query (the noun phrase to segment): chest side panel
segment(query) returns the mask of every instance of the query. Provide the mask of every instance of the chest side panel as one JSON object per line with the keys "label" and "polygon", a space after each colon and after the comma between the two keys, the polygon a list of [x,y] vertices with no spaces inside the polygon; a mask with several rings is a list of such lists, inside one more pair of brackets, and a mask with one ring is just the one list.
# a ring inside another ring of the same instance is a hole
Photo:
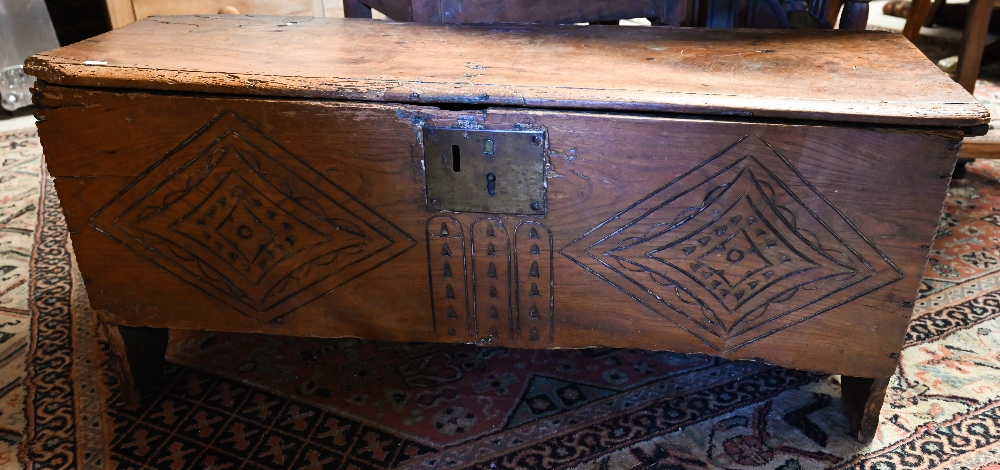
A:
{"label": "chest side panel", "polygon": [[[960,137],[958,132],[733,122],[592,113],[497,109],[463,112],[416,106],[102,92],[42,85],[40,89],[40,132],[91,300],[104,319],[123,324],[320,336],[354,336],[380,340],[472,342],[519,347],[636,347],[760,359],[792,367],[863,376],[891,373],[924,265]],[[545,216],[428,211],[424,180],[423,127],[545,130],[547,155]]]}

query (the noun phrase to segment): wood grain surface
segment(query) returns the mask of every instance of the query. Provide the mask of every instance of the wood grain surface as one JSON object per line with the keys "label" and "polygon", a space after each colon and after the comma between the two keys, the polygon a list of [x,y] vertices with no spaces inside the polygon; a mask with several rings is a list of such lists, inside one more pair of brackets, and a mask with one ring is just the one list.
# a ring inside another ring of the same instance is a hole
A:
{"label": "wood grain surface", "polygon": [[34,56],[26,62],[27,72],[51,83],[89,87],[110,87],[190,92],[478,106],[495,105],[571,109],[636,111],[930,126],[967,126],[988,123],[988,111],[899,35],[880,32],[721,30],[555,26],[450,26],[407,24],[355,19],[315,19],[223,16],[155,17],[80,43]]}
{"label": "wood grain surface", "polygon": [[[352,336],[378,340],[469,342],[535,348],[613,346],[702,353],[862,377],[886,377],[893,372],[961,137],[961,131],[774,123],[507,108],[459,111],[403,104],[358,103],[76,89],[38,83],[36,96],[41,137],[92,304],[105,321],[133,326],[184,328],[310,336]],[[541,217],[427,211],[421,138],[423,125],[495,129],[544,129],[547,133],[547,214]]]}

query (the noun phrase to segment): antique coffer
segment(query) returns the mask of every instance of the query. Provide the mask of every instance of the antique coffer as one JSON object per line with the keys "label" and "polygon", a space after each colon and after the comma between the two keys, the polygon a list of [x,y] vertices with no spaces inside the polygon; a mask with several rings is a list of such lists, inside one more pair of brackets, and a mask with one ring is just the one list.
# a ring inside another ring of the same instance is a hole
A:
{"label": "antique coffer", "polygon": [[141,388],[153,382],[169,328],[400,341],[460,342],[526,348],[630,347],[749,359],[843,376],[843,392],[855,436],[871,440],[888,379],[893,374],[962,136],[985,132],[988,112],[901,36],[876,32],[817,32],[561,26],[433,26],[363,20],[202,16],[152,18],[83,42],[32,57],[25,67],[35,77],[38,128],[92,304],[108,332],[122,368]]}

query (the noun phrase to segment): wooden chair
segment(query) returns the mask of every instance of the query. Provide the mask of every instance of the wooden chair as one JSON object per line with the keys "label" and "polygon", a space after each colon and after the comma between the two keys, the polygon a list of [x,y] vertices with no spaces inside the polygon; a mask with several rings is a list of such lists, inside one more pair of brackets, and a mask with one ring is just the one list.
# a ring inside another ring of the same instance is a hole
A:
{"label": "wooden chair", "polygon": [[[971,0],[967,16],[955,79],[960,84],[972,94],[979,72],[994,0]],[[902,34],[912,42],[918,37],[921,27],[926,24],[932,5],[932,0],[912,0],[911,8],[904,27]]]}
{"label": "wooden chair", "polygon": [[[968,91],[973,92],[978,78],[990,20],[995,0],[970,0],[955,77],[955,81]],[[958,163],[953,174],[953,178],[964,178],[966,165],[976,159],[1000,159],[1000,136],[991,132],[984,136],[967,138],[964,142]],[[920,28],[928,24],[928,20],[944,0],[925,0],[912,0],[911,7],[902,34],[912,42],[919,38]]]}

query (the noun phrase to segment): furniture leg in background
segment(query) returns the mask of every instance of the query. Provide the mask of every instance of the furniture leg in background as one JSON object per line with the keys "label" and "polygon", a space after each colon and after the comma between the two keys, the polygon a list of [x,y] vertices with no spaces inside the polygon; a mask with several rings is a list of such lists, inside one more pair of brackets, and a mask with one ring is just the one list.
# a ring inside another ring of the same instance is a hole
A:
{"label": "furniture leg in background", "polygon": [[[955,79],[958,83],[970,93],[973,93],[979,75],[992,9],[994,5],[993,0],[971,0],[969,12],[967,18]],[[1000,158],[1000,142],[990,141],[995,137],[986,135],[981,138],[971,138],[961,154],[964,158],[960,158],[956,164],[955,177],[965,177],[965,166],[975,158]]]}
{"label": "furniture leg in background", "polygon": [[[971,0],[967,14],[955,79],[964,88],[972,94],[978,78],[992,11],[994,4],[994,0]],[[953,174],[953,178],[964,178],[966,164],[977,158],[1000,158],[1000,144],[995,136],[970,137],[963,144],[963,149]],[[902,34],[913,43],[918,38],[921,27],[927,24],[934,10],[939,6],[937,1],[932,9],[932,0],[913,0]]]}
{"label": "furniture leg in background", "polygon": [[965,27],[956,76],[956,81],[972,94],[974,90],[976,81],[978,77],[993,5],[993,0],[971,0]]}

